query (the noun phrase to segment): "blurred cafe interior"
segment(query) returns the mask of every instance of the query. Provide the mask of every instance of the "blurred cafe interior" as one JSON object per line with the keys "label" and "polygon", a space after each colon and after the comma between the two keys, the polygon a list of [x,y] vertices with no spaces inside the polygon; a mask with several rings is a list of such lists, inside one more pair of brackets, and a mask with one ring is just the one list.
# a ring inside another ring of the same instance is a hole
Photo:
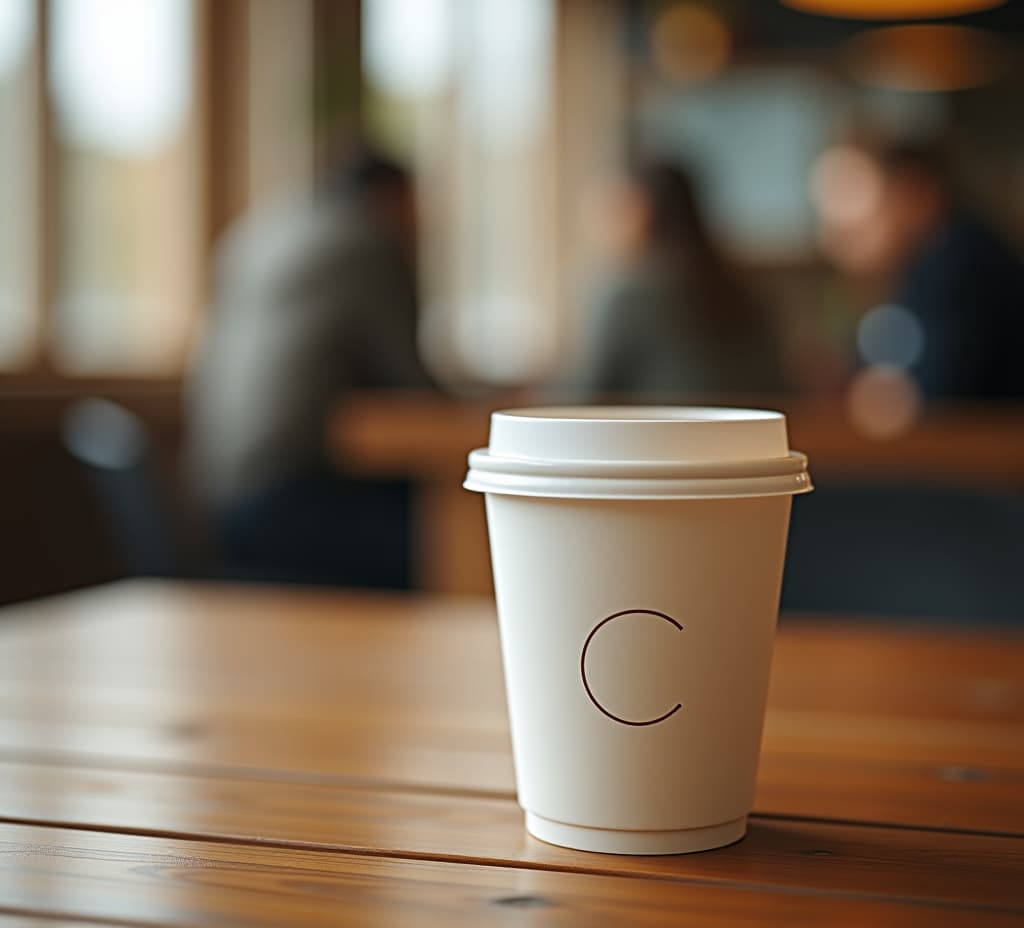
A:
{"label": "blurred cafe interior", "polygon": [[491,409],[541,403],[723,404],[783,409],[793,445],[809,455],[817,492],[795,500],[782,606],[785,610],[1005,624],[1024,621],[1024,3],[1016,0],[5,0],[0,6],[0,604],[136,575],[490,594],[483,503],[461,489],[467,450],[485,444]]}

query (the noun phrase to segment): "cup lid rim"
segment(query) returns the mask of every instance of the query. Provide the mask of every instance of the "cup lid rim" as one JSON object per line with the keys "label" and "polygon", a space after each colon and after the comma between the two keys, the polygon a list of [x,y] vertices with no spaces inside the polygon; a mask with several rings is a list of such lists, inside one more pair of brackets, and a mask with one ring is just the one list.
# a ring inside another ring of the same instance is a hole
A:
{"label": "cup lid rim", "polygon": [[491,456],[485,447],[471,452],[469,459],[470,467],[463,485],[468,490],[490,494],[555,498],[600,499],[684,499],[753,497],[803,494],[813,489],[804,453],[793,451],[781,458],[727,462],[597,461],[544,461]]}
{"label": "cup lid rim", "polygon": [[684,423],[696,425],[703,423],[744,422],[774,420],[785,420],[785,413],[775,410],[735,407],[677,405],[621,405],[573,406],[569,405],[518,407],[495,410],[491,417],[534,420],[540,422],[602,422],[624,424],[632,422],[649,424],[656,423]]}
{"label": "cup lid rim", "polygon": [[807,472],[807,455],[791,449],[786,455],[779,457],[727,461],[589,460],[543,460],[505,454],[494,454],[486,447],[472,450],[468,456],[470,471],[539,477],[645,479],[717,478],[722,479],[785,476]]}

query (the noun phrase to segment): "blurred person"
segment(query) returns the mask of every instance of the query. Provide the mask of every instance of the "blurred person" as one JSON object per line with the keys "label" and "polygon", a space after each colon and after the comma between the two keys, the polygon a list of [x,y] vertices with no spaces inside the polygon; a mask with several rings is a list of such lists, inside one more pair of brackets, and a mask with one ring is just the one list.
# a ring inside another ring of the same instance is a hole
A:
{"label": "blurred person", "polygon": [[313,193],[291,194],[255,208],[229,228],[216,254],[213,305],[188,388],[187,465],[196,496],[212,528],[229,572],[258,579],[394,587],[409,586],[409,488],[400,484],[349,480],[338,473],[324,451],[331,412],[348,391],[381,389],[428,390],[434,386],[418,355],[414,190],[404,169],[378,154],[362,150],[334,167]]}
{"label": "blurred person", "polygon": [[815,199],[821,216],[821,243],[837,267],[881,296],[878,306],[861,321],[860,338],[862,361],[903,368],[924,396],[1003,397],[1024,395],[1024,267],[1009,246],[958,198],[939,151],[932,146],[896,142],[881,146],[842,146],[823,156],[815,173]]}
{"label": "blurred person", "polygon": [[655,162],[632,167],[616,194],[609,229],[615,270],[592,306],[578,363],[565,386],[589,394],[644,394],[657,395],[777,392],[783,384],[777,337],[766,318],[750,300],[712,238],[701,215],[693,186],[687,175],[676,165]]}

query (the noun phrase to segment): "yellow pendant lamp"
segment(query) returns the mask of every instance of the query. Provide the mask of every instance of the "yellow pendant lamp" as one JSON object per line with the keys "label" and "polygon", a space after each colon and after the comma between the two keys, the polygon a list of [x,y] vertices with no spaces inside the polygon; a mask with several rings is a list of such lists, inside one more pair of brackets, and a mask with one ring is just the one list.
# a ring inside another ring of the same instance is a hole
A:
{"label": "yellow pendant lamp", "polygon": [[779,0],[784,5],[803,12],[839,18],[893,20],[937,18],[971,14],[1003,5],[1007,0]]}
{"label": "yellow pendant lamp", "polygon": [[997,35],[977,29],[955,25],[915,24],[872,29],[858,34],[848,42],[844,51],[845,63],[854,76],[863,83],[891,89],[910,91],[949,91],[981,86],[997,80],[1004,71],[1008,55],[1005,45]]}

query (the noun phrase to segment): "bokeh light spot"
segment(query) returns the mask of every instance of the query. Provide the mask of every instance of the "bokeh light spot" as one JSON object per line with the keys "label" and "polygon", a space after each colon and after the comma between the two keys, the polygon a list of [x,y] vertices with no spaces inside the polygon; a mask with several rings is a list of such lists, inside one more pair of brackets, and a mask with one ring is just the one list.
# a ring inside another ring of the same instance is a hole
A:
{"label": "bokeh light spot", "polygon": [[729,30],[721,16],[709,8],[694,3],[680,3],[664,9],[658,16],[652,28],[651,42],[656,68],[663,77],[675,83],[694,84],[709,80],[721,72],[728,62],[732,44]]}
{"label": "bokeh light spot", "polygon": [[864,369],[855,375],[849,386],[846,399],[848,420],[857,431],[870,439],[894,439],[910,430],[919,417],[922,407],[921,393],[914,380],[901,369],[884,365],[876,365]]}
{"label": "bokeh light spot", "polygon": [[877,166],[866,153],[855,148],[846,146],[836,146],[826,150],[817,158],[812,168],[809,183],[812,200],[826,223],[838,225],[848,225],[859,221],[872,213],[881,199],[883,186],[881,174]]}
{"label": "bokeh light spot", "polygon": [[875,308],[863,316],[857,328],[857,345],[862,360],[869,365],[885,364],[901,368],[910,368],[921,356],[924,349],[925,337],[923,329],[916,316],[905,307],[897,304],[885,304]]}

